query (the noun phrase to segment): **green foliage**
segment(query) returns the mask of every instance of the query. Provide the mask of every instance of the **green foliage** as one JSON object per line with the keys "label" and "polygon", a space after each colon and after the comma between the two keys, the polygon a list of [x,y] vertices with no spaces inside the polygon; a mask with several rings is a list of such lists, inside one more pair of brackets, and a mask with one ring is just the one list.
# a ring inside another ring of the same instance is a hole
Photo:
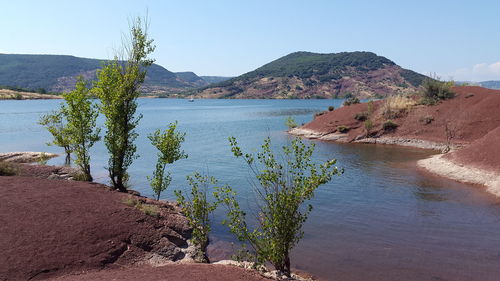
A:
{"label": "green foliage", "polygon": [[373,114],[374,108],[374,104],[373,100],[370,100],[367,104],[367,112],[368,116],[371,116]]}
{"label": "green foliage", "polygon": [[351,97],[353,98],[349,98],[344,101],[343,105],[345,106],[349,106],[355,104],[359,104],[360,102],[359,98],[355,97]]}
{"label": "green foliage", "polygon": [[146,214],[147,215],[157,218],[160,217],[160,212],[159,208],[155,205],[149,204],[145,204],[138,200],[132,196],[127,196],[122,202],[128,206],[133,207]]}
{"label": "green foliage", "polygon": [[289,130],[294,128],[298,127],[298,125],[293,117],[289,116],[286,120],[285,124]]}
{"label": "green foliage", "polygon": [[371,130],[372,130],[373,126],[373,122],[371,120],[367,120],[364,122],[364,126],[366,130],[368,135],[369,135]]}
{"label": "green foliage", "polygon": [[399,125],[390,120],[388,120],[383,123],[383,129],[386,131],[391,131],[396,129]]}
{"label": "green foliage", "polygon": [[11,176],[15,175],[19,173],[19,168],[17,164],[9,162],[0,161],[0,176]]}
{"label": "green foliage", "polygon": [[176,132],[177,122],[169,124],[168,128],[163,132],[158,129],[152,134],[148,136],[153,146],[155,146],[158,150],[158,157],[156,167],[152,177],[148,177],[148,179],[152,188],[155,193],[157,200],[159,200],[162,191],[166,190],[171,181],[171,176],[169,172],[165,173],[166,165],[188,157],[181,149],[181,145],[185,137],[185,133]]}
{"label": "green foliage", "polygon": [[439,77],[435,76],[432,78],[427,78],[423,81],[422,86],[422,90],[421,94],[422,98],[422,104],[433,105],[438,103],[442,100],[454,98],[455,94],[451,88],[454,84],[454,82],[444,82],[439,80]]}
{"label": "green foliage", "polygon": [[337,127],[337,131],[341,133],[347,133],[350,129],[349,127],[341,125],[342,126],[339,126]]}
{"label": "green foliage", "polygon": [[294,139],[289,146],[283,146],[283,157],[277,157],[271,149],[271,141],[268,137],[262,146],[262,150],[254,155],[242,152],[235,138],[229,138],[232,152],[235,156],[243,158],[258,181],[254,186],[259,208],[258,217],[258,226],[251,230],[246,221],[246,214],[242,211],[235,197],[236,193],[228,186],[218,188],[217,193],[214,194],[227,209],[228,220],[223,221],[240,241],[248,242],[260,263],[269,262],[278,270],[290,276],[290,251],[300,240],[303,236],[302,227],[312,209],[312,205],[304,206],[305,202],[311,199],[314,195],[314,191],[321,185],[331,180],[332,176],[342,174],[335,166],[336,160],[334,159],[318,165],[311,162],[311,157],[314,151],[314,144],[307,146],[298,138]]}
{"label": "green foliage", "polygon": [[176,190],[175,193],[179,205],[182,209],[183,214],[187,217],[189,225],[193,228],[192,240],[195,245],[199,246],[203,256],[209,242],[210,224],[209,215],[218,207],[218,201],[209,202],[208,193],[209,186],[213,186],[217,184],[217,182],[215,178],[207,176],[203,176],[196,172],[191,176],[187,176],[187,179],[191,187],[190,194],[185,196],[180,190]]}
{"label": "green foliage", "polygon": [[114,61],[105,64],[97,73],[97,81],[93,89],[94,94],[100,99],[101,103],[100,109],[106,118],[105,123],[107,130],[104,141],[110,155],[108,162],[108,169],[110,178],[114,188],[122,192],[126,192],[126,182],[124,181],[128,176],[127,169],[138,156],[136,154],[136,146],[134,142],[137,137],[136,128],[142,116],[136,116],[137,104],[137,99],[140,94],[139,89],[145,80],[146,72],[146,67],[150,66],[154,61],[146,57],[154,51],[153,40],[149,39],[147,32],[147,25],[143,26],[140,19],[137,19],[131,28],[130,35],[130,45],[124,47],[128,54],[128,59],[124,62],[120,62],[116,57]]}
{"label": "green foliage", "polygon": [[90,149],[99,139],[100,128],[96,128],[96,120],[99,113],[96,105],[93,104],[91,100],[90,90],[87,86],[87,82],[81,77],[79,77],[76,83],[75,90],[62,95],[65,100],[65,105],[63,108],[63,115],[65,116],[67,123],[67,131],[69,138],[72,152],[76,155],[75,164],[81,169],[83,180],[88,181],[92,181],[92,178],[90,170]]}
{"label": "green foliage", "polygon": [[38,159],[38,164],[44,166],[42,165],[46,165],[48,160],[50,159],[46,154],[45,152],[41,152],[40,157]]}
{"label": "green foliage", "polygon": [[71,137],[70,139],[67,123],[64,117],[63,113],[65,109],[63,105],[58,111],[54,111],[41,116],[39,124],[43,126],[52,134],[53,138],[52,142],[47,143],[47,145],[55,145],[64,148],[66,155],[66,161],[69,162],[71,151],[72,153],[71,144]]}
{"label": "green foliage", "polygon": [[328,109],[328,111],[333,111],[335,109],[334,106],[329,106]]}
{"label": "green foliage", "polygon": [[22,95],[18,93],[16,93],[14,97],[15,100],[22,100]]}

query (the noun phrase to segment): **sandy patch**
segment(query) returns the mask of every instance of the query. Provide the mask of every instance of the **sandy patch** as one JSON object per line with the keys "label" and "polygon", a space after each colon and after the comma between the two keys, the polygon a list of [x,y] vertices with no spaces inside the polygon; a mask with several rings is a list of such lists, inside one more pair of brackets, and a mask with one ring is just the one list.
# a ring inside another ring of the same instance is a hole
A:
{"label": "sandy patch", "polygon": [[433,173],[458,181],[467,183],[483,185],[487,187],[487,191],[499,197],[500,197],[500,173],[493,172],[478,168],[455,163],[442,157],[444,155],[436,155],[429,158],[417,161],[417,165]]}

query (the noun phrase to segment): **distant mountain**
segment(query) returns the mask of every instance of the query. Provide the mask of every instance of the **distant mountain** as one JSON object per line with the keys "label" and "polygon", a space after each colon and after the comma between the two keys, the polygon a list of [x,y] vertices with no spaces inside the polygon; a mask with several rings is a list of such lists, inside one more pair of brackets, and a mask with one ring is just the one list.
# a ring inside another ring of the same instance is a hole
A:
{"label": "distant mountain", "polygon": [[478,82],[478,83],[481,87],[493,89],[500,89],[500,81],[496,81],[492,80],[493,81],[488,81]]}
{"label": "distant mountain", "polygon": [[[81,75],[88,79],[95,79],[96,70],[100,68],[105,60],[92,59],[63,55],[30,55],[8,54],[0,54],[0,85],[36,90],[39,89],[44,89],[49,92],[61,92],[68,91],[74,88],[76,77]],[[142,88],[143,92],[153,94],[172,93],[207,85],[209,84],[192,72],[173,73],[158,64],[153,64],[148,69],[147,75],[144,84]]]}
{"label": "distant mountain", "polygon": [[234,78],[205,87],[196,91],[196,94],[202,97],[221,98],[334,98],[348,96],[357,96],[362,98],[375,97],[381,97],[396,93],[407,93],[416,89],[422,82],[425,76],[410,70],[403,69],[387,58],[368,52],[347,52],[328,54],[322,54],[306,52],[295,52],[271,62],[255,70]]}
{"label": "distant mountain", "polygon": [[208,83],[211,84],[222,82],[230,79],[234,77],[213,76],[199,76]]}

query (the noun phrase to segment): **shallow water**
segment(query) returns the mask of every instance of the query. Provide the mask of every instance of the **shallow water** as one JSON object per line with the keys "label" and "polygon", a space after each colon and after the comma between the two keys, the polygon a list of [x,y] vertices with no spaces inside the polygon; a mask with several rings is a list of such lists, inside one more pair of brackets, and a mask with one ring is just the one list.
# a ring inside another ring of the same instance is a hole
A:
{"label": "shallow water", "polygon": [[[500,280],[500,201],[488,194],[480,187],[461,184],[434,176],[415,168],[415,161],[428,156],[433,152],[417,149],[388,146],[341,144],[313,141],[316,145],[315,160],[338,159],[338,166],[345,169],[345,173],[319,188],[313,201],[315,207],[305,227],[305,237],[293,252],[292,262],[295,267],[326,280]],[[189,155],[188,159],[179,161],[167,168],[173,172],[173,181],[169,190],[161,198],[173,199],[172,189],[186,188],[185,176],[195,170],[207,173],[232,186],[238,191],[244,206],[254,207],[253,193],[249,183],[251,178],[242,161],[231,156],[227,136],[235,136],[246,151],[258,148],[266,136],[270,136],[276,148],[291,140],[285,132],[284,119],[288,116],[294,116],[298,123],[311,121],[313,112],[324,110],[330,105],[339,106],[342,101],[328,100],[200,100],[190,103],[185,100],[155,99],[141,99],[139,109],[143,116],[138,131],[137,145],[140,156],[130,168],[132,187],[145,195],[152,196],[145,177],[152,173],[156,153],[147,139],[147,134],[175,120],[179,120],[179,130],[187,132],[184,149]],[[62,152],[56,147],[46,147],[50,137],[36,122],[41,114],[58,107],[59,101],[0,101],[0,151],[37,151]],[[217,211],[214,217],[212,244],[209,249],[212,259],[227,257],[233,240],[226,228],[216,223],[222,219],[222,211]],[[93,151],[93,174],[97,181],[106,182],[106,150],[100,142]],[[63,164],[63,157],[49,160],[49,164]]]}

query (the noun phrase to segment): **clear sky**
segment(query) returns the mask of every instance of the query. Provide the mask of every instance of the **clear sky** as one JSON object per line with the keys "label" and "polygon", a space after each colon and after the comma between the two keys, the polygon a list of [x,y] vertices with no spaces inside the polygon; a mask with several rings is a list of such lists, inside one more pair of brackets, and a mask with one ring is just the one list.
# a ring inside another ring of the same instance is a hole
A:
{"label": "clear sky", "polygon": [[230,0],[180,1],[120,1],[104,0],[66,1],[46,0],[42,1],[0,0],[0,53],[41,54],[63,54],[104,59],[113,57],[113,50],[120,45],[122,34],[128,32],[128,22],[132,17],[145,15],[148,10],[150,21],[150,33],[158,48],[153,55],[157,63],[172,71],[193,71],[199,75],[235,76],[252,70],[264,64],[294,51],[306,51],[327,53],[358,50],[371,51],[384,56],[404,67],[425,74],[436,73],[446,79],[479,81],[493,79],[500,80],[500,1],[477,0],[473,1],[424,0],[414,1],[398,0],[346,1],[283,1],[279,0],[255,1]]}

